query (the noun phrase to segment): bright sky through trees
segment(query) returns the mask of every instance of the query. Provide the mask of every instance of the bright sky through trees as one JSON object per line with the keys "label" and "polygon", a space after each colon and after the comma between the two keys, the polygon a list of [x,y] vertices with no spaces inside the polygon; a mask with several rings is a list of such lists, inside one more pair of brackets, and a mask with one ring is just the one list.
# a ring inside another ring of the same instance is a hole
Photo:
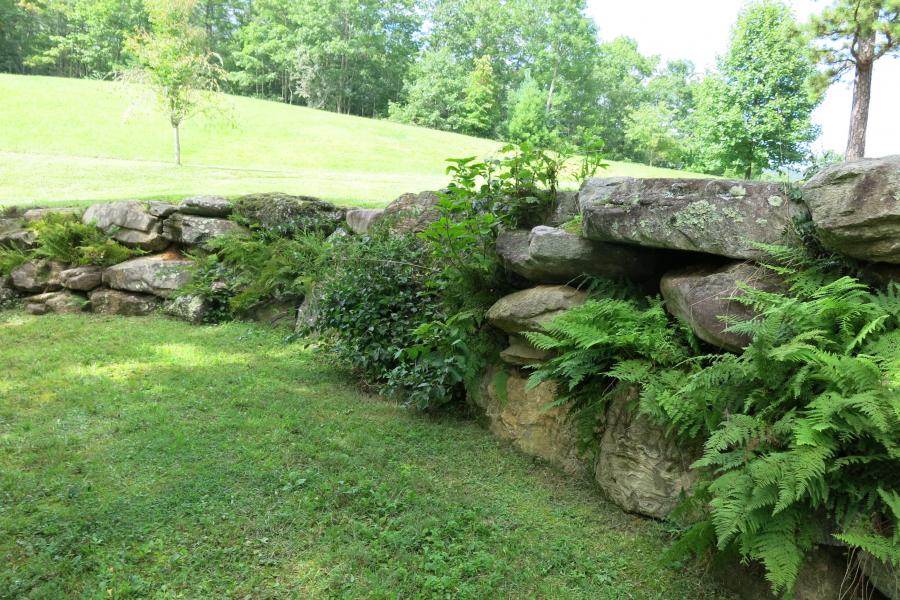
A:
{"label": "bright sky through trees", "polygon": [[[620,35],[629,36],[637,40],[641,53],[661,55],[665,59],[687,58],[695,63],[699,71],[713,67],[716,55],[727,52],[730,31],[745,0],[688,0],[681,2],[666,0],[641,0],[629,3],[615,2],[611,0],[588,0],[589,13],[596,21],[602,38],[609,39]],[[896,119],[896,105],[900,96],[900,58],[887,56],[875,63],[866,156],[880,156],[900,153],[900,120]],[[828,149],[843,153],[846,146],[852,94],[852,76],[831,86],[825,100],[814,114],[814,122],[822,127],[822,136],[812,147],[817,151]],[[832,0],[787,0],[798,19],[804,22],[830,4]]]}

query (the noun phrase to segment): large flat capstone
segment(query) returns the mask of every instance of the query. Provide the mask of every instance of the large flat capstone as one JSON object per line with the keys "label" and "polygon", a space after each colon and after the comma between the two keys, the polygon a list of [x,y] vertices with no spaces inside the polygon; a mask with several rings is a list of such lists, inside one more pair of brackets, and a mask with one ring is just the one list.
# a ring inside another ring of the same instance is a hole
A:
{"label": "large flat capstone", "polygon": [[786,242],[785,233],[794,218],[805,214],[805,208],[789,199],[782,184],[731,180],[691,179],[640,179],[622,177],[618,178],[594,178],[586,180],[579,193],[579,204],[583,219],[585,237],[599,241],[632,244],[650,247],[700,252],[739,259],[762,258],[765,254],[756,244],[777,244]]}

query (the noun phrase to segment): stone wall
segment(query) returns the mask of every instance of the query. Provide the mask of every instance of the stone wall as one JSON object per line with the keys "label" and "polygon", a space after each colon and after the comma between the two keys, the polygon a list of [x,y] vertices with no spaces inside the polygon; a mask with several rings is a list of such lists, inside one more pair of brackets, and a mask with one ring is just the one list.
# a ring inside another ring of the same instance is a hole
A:
{"label": "stone wall", "polygon": [[[578,476],[591,476],[606,497],[627,511],[654,518],[664,518],[697,478],[690,468],[700,449],[677,445],[661,427],[634,412],[635,388],[610,403],[604,430],[592,453],[578,449],[573,419],[550,382],[528,389],[528,367],[547,359],[547,354],[531,346],[522,333],[539,331],[556,316],[586,301],[587,295],[572,285],[581,275],[626,278],[652,292],[661,292],[672,315],[688,324],[702,341],[723,352],[740,352],[750,340],[727,330],[722,317],[750,319],[754,312],[737,301],[742,283],[769,290],[782,290],[783,282],[755,262],[765,255],[758,244],[798,244],[792,225],[797,219],[810,220],[827,248],[871,264],[871,271],[888,280],[900,272],[900,230],[900,156],[846,163],[828,168],[807,183],[798,199],[780,184],[729,180],[601,178],[587,180],[577,194],[561,193],[559,207],[547,223],[528,230],[503,232],[496,244],[502,264],[528,286],[501,299],[486,313],[489,322],[508,337],[509,345],[485,373],[471,404],[483,414],[490,430],[523,451]],[[105,314],[142,315],[161,310],[194,323],[203,320],[203,299],[172,296],[188,280],[192,261],[185,253],[241,226],[228,218],[234,205],[222,197],[194,197],[175,204],[156,202],[121,202],[91,206],[83,212],[72,209],[38,209],[0,220],[0,244],[27,249],[36,241],[24,224],[52,212],[94,223],[124,245],[144,250],[149,254],[107,268],[77,267],[40,260],[26,262],[0,283],[0,303],[15,295],[23,297],[26,310],[33,314],[93,311]],[[437,193],[404,194],[385,209],[343,210],[311,198],[275,195],[247,197],[254,207],[274,206],[282,215],[319,211],[343,226],[335,235],[365,235],[371,226],[387,218],[397,234],[419,232],[437,217]],[[313,306],[275,306],[259,310],[261,320],[308,320]],[[896,577],[877,564],[866,564],[873,582],[890,598],[897,598]],[[798,597],[822,597],[826,575],[801,577]],[[808,566],[809,573],[838,573],[839,569],[823,569],[821,562]],[[560,226],[580,216],[581,234]],[[270,227],[279,228],[280,217],[274,216]]]}

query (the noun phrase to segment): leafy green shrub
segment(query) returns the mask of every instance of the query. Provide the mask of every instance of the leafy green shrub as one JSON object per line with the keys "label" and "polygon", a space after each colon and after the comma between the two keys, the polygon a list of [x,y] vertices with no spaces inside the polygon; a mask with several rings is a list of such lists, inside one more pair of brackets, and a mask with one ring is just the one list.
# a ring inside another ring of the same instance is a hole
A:
{"label": "leafy green shrub", "polygon": [[[731,325],[732,330],[752,334],[753,341],[741,355],[696,356],[687,338],[670,325],[658,299],[643,305],[611,298],[592,300],[556,319],[545,334],[528,334],[534,345],[560,353],[533,374],[532,384],[551,377],[564,383],[570,398],[605,397],[606,390],[622,384],[641,385],[640,409],[680,436],[705,440],[704,456],[694,465],[705,478],[694,499],[707,515],[685,533],[686,545],[709,541],[721,550],[736,549],[743,557],[762,561],[774,590],[791,590],[806,550],[831,535],[896,566],[900,564],[900,477],[900,287],[896,283],[883,292],[872,292],[852,277],[828,277],[815,267],[801,271],[773,265],[790,282],[790,293],[780,294],[746,288],[739,300],[758,310],[759,318]],[[782,257],[798,257],[787,250],[780,250]]]}
{"label": "leafy green shrub", "polygon": [[82,266],[87,265],[108,266],[122,262],[137,255],[143,254],[143,251],[126,247],[112,239],[105,233],[94,225],[84,224],[77,220],[58,215],[50,214],[30,225],[36,233],[38,246],[35,252],[36,256],[61,262],[66,264]]}
{"label": "leafy green shrub", "polygon": [[436,294],[427,284],[432,271],[422,242],[411,236],[382,236],[351,240],[342,246],[342,253],[334,255],[331,269],[316,286],[317,306],[316,329],[327,337],[330,348],[342,363],[356,370],[372,382],[383,383],[397,364],[404,350],[417,342],[413,330],[439,317]]}
{"label": "leafy green shrub", "polygon": [[31,254],[27,251],[16,248],[7,248],[0,246],[0,280],[9,276],[13,270],[31,259]]}

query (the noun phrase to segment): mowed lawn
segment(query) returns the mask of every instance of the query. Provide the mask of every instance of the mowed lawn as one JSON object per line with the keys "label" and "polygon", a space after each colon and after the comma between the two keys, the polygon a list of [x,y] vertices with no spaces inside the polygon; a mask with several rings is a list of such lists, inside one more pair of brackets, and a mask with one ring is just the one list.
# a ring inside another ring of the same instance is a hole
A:
{"label": "mowed lawn", "polygon": [[299,344],[284,342],[284,332],[243,324],[196,327],[161,318],[117,318],[94,316],[50,316],[38,318],[5,311],[0,319],[0,598],[724,598],[698,572],[670,570],[657,560],[667,541],[662,526],[626,514],[601,500],[588,482],[575,481],[508,448],[468,419],[419,415],[357,391],[341,372],[320,362]]}
{"label": "mowed lawn", "polygon": [[[498,142],[450,133],[235,96],[222,96],[216,113],[192,117],[183,126],[183,167],[172,165],[172,133],[164,116],[152,107],[135,111],[136,90],[111,82],[0,74],[0,205],[29,205],[78,204],[127,198],[172,198],[198,194],[234,195],[267,191],[312,195],[349,205],[383,206],[402,193],[438,188],[447,183],[446,158],[493,155],[501,147]],[[681,172],[612,161],[605,174],[643,176],[692,176]]]}

